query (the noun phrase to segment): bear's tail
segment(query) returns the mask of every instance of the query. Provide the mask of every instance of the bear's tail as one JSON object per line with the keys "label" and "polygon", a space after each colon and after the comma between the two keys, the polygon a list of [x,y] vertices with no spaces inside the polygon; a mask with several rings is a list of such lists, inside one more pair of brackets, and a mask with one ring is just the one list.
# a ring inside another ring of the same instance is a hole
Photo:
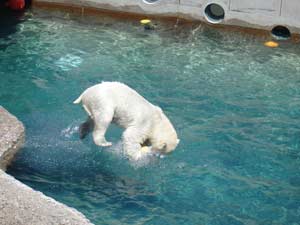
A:
{"label": "bear's tail", "polygon": [[72,103],[75,104],[79,104],[80,103],[82,99],[82,95],[81,95]]}

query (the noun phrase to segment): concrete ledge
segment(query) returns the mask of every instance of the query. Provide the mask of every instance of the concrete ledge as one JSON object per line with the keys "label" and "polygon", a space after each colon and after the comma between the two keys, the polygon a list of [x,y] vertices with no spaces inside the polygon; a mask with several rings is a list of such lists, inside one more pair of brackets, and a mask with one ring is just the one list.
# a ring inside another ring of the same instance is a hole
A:
{"label": "concrete ledge", "polygon": [[60,7],[64,6],[65,8],[72,7],[79,9],[82,13],[82,14],[91,9],[100,10],[108,10],[117,12],[164,17],[173,17],[196,21],[201,21],[214,24],[214,22],[209,21],[205,12],[207,6],[211,4],[217,4],[222,7],[225,17],[216,23],[224,25],[228,25],[266,30],[270,31],[276,26],[281,25],[287,27],[291,33],[300,34],[300,14],[298,13],[300,9],[300,4],[299,0],[270,0],[266,1],[256,0],[158,0],[152,3],[149,3],[145,0],[117,0],[119,1],[104,0],[33,0],[33,5],[36,6],[51,6],[49,5]]}
{"label": "concrete ledge", "polygon": [[46,196],[40,192],[34,190],[18,181],[11,176],[7,174],[1,169],[5,169],[11,161],[16,153],[24,143],[25,130],[23,125],[17,118],[12,115],[2,107],[0,105],[0,185],[0,225],[29,225],[33,224],[54,225],[54,224],[61,225],[91,225],[90,221],[83,215],[74,209],[56,201],[53,199]]}

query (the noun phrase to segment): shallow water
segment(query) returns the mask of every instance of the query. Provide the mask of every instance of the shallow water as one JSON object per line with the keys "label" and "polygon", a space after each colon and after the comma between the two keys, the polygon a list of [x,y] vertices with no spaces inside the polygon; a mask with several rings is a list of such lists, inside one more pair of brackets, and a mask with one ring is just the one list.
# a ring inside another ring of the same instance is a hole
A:
{"label": "shallow water", "polygon": [[[176,25],[172,22],[157,21],[157,30],[145,32],[136,20],[116,20],[106,17],[82,17],[59,12],[28,11],[16,25],[1,23],[0,50],[0,103],[24,122],[27,130],[25,147],[18,155],[8,172],[26,184],[82,212],[95,224],[218,224],[222,225],[249,224],[276,224],[297,225],[300,220],[300,44],[282,43],[278,49],[268,49],[262,45],[267,38],[233,32],[225,32],[196,24]],[[78,126],[87,116],[81,107],[71,104],[84,89],[103,80],[124,82],[135,89],[151,102],[162,107],[178,131],[181,142],[174,153],[162,159],[156,158],[150,160],[145,166],[136,167],[118,154],[121,130],[112,125],[106,137],[116,145],[109,149],[95,147],[90,136],[83,141],[79,141]]]}

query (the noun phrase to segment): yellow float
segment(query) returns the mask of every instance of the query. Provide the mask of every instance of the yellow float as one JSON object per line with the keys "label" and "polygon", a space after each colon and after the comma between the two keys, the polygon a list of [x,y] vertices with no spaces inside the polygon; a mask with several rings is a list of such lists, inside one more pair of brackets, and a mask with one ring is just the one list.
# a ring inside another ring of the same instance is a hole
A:
{"label": "yellow float", "polygon": [[147,146],[142,146],[144,147],[141,147],[140,151],[145,154],[146,153],[150,153],[151,151],[151,147]]}
{"label": "yellow float", "polygon": [[141,22],[140,23],[144,25],[151,23],[151,20],[149,19],[143,19],[139,21]]}
{"label": "yellow float", "polygon": [[144,19],[140,20],[140,22],[144,27],[145,30],[152,30],[156,27],[151,23],[153,22],[149,19]]}
{"label": "yellow float", "polygon": [[275,48],[279,46],[279,43],[272,41],[268,41],[263,44],[267,47],[274,48]]}

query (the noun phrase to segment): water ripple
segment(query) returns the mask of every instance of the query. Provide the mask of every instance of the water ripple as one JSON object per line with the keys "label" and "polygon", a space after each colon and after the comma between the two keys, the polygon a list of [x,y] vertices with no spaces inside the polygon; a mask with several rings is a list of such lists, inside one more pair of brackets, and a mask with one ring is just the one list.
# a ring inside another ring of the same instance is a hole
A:
{"label": "water ripple", "polygon": [[[287,225],[299,223],[300,213],[300,147],[300,46],[287,42],[276,49],[269,49],[263,46],[266,37],[220,30],[197,24],[176,25],[172,22],[155,21],[158,29],[146,31],[134,20],[117,20],[106,16],[96,17],[79,17],[69,13],[32,10],[22,21],[0,31],[0,102],[23,121],[27,130],[26,143],[8,172],[32,187],[81,211],[95,224],[223,224],[282,224]],[[95,146],[90,135],[84,140],[79,140],[78,127],[86,118],[85,111],[71,103],[86,88],[103,80],[124,82],[132,87],[153,103],[162,107],[178,131],[181,141],[175,152],[164,159],[149,157],[141,166],[130,163],[124,156],[120,142],[122,130],[114,126],[109,127],[107,139],[115,144],[110,148]]]}

